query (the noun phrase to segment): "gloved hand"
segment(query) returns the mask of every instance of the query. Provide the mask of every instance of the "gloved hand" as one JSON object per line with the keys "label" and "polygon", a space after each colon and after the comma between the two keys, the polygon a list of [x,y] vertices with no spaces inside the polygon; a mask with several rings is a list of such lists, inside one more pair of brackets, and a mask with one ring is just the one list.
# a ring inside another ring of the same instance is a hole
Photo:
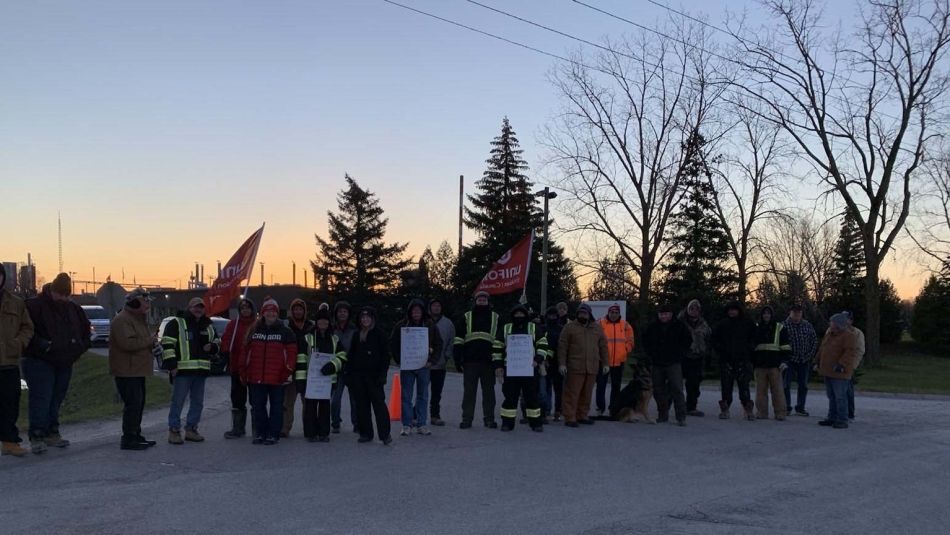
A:
{"label": "gloved hand", "polygon": [[567,366],[564,365],[560,365],[558,369],[560,373],[562,376],[567,374]]}
{"label": "gloved hand", "polygon": [[840,364],[836,364],[833,368],[833,370],[837,373],[843,373],[845,372],[845,368]]}
{"label": "gloved hand", "polygon": [[503,385],[505,374],[505,370],[502,368],[497,368],[495,371],[495,375],[498,383]]}
{"label": "gloved hand", "polygon": [[608,366],[604,366],[601,370],[602,374],[606,376],[607,375],[609,374],[610,369]]}
{"label": "gloved hand", "polygon": [[788,364],[784,362],[782,362],[779,367],[780,371],[784,372],[785,371],[787,370],[788,366]]}
{"label": "gloved hand", "polygon": [[456,362],[455,366],[457,371],[460,373],[464,373],[464,367],[462,363],[463,362],[457,361]]}
{"label": "gloved hand", "polygon": [[163,349],[160,343],[156,342],[153,346],[152,350],[152,354],[155,359],[160,361],[162,356],[163,356]]}
{"label": "gloved hand", "polygon": [[331,363],[328,362],[322,367],[320,371],[322,375],[326,376],[334,374],[336,370],[335,366]]}

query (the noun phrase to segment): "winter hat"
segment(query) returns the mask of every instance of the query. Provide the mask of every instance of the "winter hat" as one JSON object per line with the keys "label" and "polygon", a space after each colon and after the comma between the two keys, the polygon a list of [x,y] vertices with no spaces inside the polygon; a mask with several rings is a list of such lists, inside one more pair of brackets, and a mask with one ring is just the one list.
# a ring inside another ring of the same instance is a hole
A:
{"label": "winter hat", "polygon": [[741,305],[738,301],[734,300],[729,302],[726,307],[726,311],[731,310],[736,310],[740,312],[742,311],[742,309]]}
{"label": "winter hat", "polygon": [[291,311],[292,310],[296,307],[298,307],[302,308],[305,314],[307,313],[307,308],[306,303],[303,299],[297,298],[296,298],[291,302],[290,307]]}
{"label": "winter hat", "polygon": [[768,312],[773,320],[775,315],[774,313],[774,309],[770,306],[767,305],[763,307],[762,308],[760,312],[760,317],[764,316],[765,313]]}
{"label": "winter hat", "polygon": [[126,295],[125,300],[127,304],[132,302],[137,299],[142,298],[148,301],[152,301],[153,299],[150,294],[146,289],[140,287],[135,289]]}
{"label": "winter hat", "polygon": [[831,316],[830,321],[833,325],[837,326],[839,329],[843,329],[847,328],[848,324],[848,318],[846,313],[837,313]]}
{"label": "winter hat", "polygon": [[67,296],[71,295],[72,287],[72,282],[70,276],[66,273],[59,273],[54,279],[50,285],[50,290],[59,294]]}
{"label": "winter hat", "polygon": [[670,313],[674,312],[674,311],[673,307],[669,304],[668,303],[664,303],[660,305],[659,306],[657,310],[658,313]]}
{"label": "winter hat", "polygon": [[474,296],[474,299],[478,300],[477,299],[484,296],[487,300],[490,296],[487,291],[481,290],[477,292],[476,292]]}
{"label": "winter hat", "polygon": [[523,314],[526,317],[530,316],[528,309],[524,304],[518,304],[512,309],[511,314],[512,318],[514,318],[515,314],[519,312]]}
{"label": "winter hat", "polygon": [[203,298],[199,297],[195,297],[189,300],[187,308],[191,308],[197,306],[205,306],[205,304]]}
{"label": "winter hat", "polygon": [[256,304],[250,299],[248,298],[244,298],[239,301],[238,308],[239,308],[245,303],[249,305],[251,309],[252,312],[256,312]]}
{"label": "winter hat", "polygon": [[592,317],[593,316],[591,307],[587,304],[586,303],[582,303],[577,309],[577,311],[578,315],[582,311],[587,313],[588,315]]}
{"label": "winter hat", "polygon": [[610,305],[608,309],[608,313],[611,312],[615,311],[619,313],[620,311],[620,307],[618,303],[614,303]]}
{"label": "winter hat", "polygon": [[556,306],[551,306],[546,310],[545,315],[547,318],[557,318],[558,314]]}
{"label": "winter hat", "polygon": [[271,310],[276,313],[279,313],[279,306],[277,301],[270,297],[265,298],[265,299],[261,309],[262,314],[267,312]]}
{"label": "winter hat", "polygon": [[325,320],[329,322],[331,321],[331,317],[329,309],[318,309],[315,316],[315,321],[319,322],[321,320]]}
{"label": "winter hat", "polygon": [[698,299],[692,299],[688,304],[686,308],[687,310],[688,311],[694,307],[696,307],[701,313],[702,309],[702,305]]}
{"label": "winter hat", "polygon": [[423,321],[427,315],[427,311],[424,302],[420,299],[412,299],[409,304],[406,310],[406,318],[411,318],[412,310],[417,307],[419,308],[422,314]]}

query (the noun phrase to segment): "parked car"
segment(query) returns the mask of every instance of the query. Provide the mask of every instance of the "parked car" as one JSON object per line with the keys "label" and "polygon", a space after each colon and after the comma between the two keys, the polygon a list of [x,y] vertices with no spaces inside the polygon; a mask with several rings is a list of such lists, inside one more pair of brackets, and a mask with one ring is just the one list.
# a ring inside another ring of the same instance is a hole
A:
{"label": "parked car", "polygon": [[[223,334],[226,327],[230,320],[222,317],[212,316],[210,319],[214,328],[216,335],[220,338]],[[226,373],[227,360],[222,358],[212,360],[211,365],[211,375],[220,375]],[[167,324],[171,321],[175,319],[175,316],[169,316],[162,319],[156,334],[156,339],[160,340],[163,332]]]}
{"label": "parked car", "polygon": [[90,330],[92,345],[107,345],[109,340],[111,329],[111,319],[105,309],[101,306],[94,306],[89,305],[81,307],[89,320],[91,325]]}

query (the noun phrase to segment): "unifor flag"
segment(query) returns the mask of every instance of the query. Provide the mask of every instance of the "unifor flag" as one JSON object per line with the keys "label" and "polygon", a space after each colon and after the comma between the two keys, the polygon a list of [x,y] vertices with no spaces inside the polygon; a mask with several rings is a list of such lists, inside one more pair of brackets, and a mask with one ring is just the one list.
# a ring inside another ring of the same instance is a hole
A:
{"label": "unifor flag", "polygon": [[525,287],[530,266],[534,233],[532,231],[504,254],[491,268],[478,285],[474,292],[484,291],[492,295],[510,293]]}
{"label": "unifor flag", "polygon": [[208,316],[225,312],[229,309],[232,301],[240,294],[242,281],[250,277],[264,229],[264,225],[248,238],[222,268],[220,274],[204,297]]}

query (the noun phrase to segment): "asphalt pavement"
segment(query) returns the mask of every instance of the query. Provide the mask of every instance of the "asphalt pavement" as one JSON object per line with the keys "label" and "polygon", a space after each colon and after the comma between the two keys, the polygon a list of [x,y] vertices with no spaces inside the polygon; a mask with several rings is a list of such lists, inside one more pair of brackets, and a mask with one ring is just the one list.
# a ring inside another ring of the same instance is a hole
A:
{"label": "asphalt pavement", "polygon": [[858,419],[845,431],[816,425],[827,404],[823,392],[812,391],[808,406],[814,416],[764,421],[718,420],[715,413],[716,390],[704,389],[700,404],[706,418],[689,418],[687,427],[601,422],[574,430],[552,423],[539,435],[520,425],[510,434],[483,427],[459,430],[461,379],[449,374],[442,414],[450,423],[427,436],[399,437],[395,422],[393,445],[358,444],[348,425],[327,444],[306,442],[301,435],[299,406],[292,436],[273,447],[251,445],[250,440],[226,440],[221,436],[229,424],[226,377],[211,378],[202,429],[206,443],[175,446],[164,443],[164,411],[151,411],[146,418],[147,434],[161,443],[145,453],[118,449],[118,421],[68,426],[63,435],[75,441],[71,447],[21,459],[0,458],[4,497],[0,502],[3,533],[453,533],[637,534],[724,533],[950,533],[950,410],[945,400],[858,396]]}

